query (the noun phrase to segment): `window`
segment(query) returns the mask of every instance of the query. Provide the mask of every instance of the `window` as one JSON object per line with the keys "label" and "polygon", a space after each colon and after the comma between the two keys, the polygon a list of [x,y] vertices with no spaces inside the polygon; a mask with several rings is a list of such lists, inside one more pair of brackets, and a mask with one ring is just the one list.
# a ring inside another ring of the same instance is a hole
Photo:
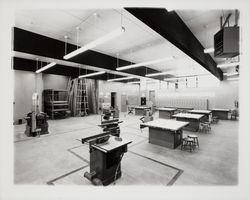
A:
{"label": "window", "polygon": [[196,77],[194,76],[192,77],[187,77],[187,87],[190,88],[196,88]]}

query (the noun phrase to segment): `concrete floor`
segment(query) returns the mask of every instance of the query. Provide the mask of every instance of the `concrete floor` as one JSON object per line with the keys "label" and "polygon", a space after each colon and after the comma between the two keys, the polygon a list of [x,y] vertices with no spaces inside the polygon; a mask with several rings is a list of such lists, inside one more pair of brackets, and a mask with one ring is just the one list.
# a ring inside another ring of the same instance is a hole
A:
{"label": "concrete floor", "polygon": [[[139,128],[140,120],[140,116],[128,115],[121,112],[120,119],[124,121],[121,125],[121,137],[134,141],[128,146],[128,151],[124,156],[122,162],[122,178],[116,181],[116,185],[237,185],[238,181],[238,121],[220,120],[218,124],[213,124],[211,133],[206,133],[196,132],[199,138],[200,148],[191,153],[187,151],[182,151],[179,146],[177,149],[169,149],[148,143],[148,129],[146,128],[141,132]],[[15,150],[15,163],[14,180],[15,184],[48,184],[52,185],[63,184],[91,185],[87,179],[83,178],[84,172],[89,170],[89,157],[88,146],[81,144],[80,139],[84,137],[100,133],[101,129],[96,125],[100,123],[100,115],[91,115],[86,117],[72,118],[57,120],[48,120],[50,134],[35,138],[29,138],[24,135],[25,124],[14,126]],[[184,130],[184,135],[194,133]],[[158,118],[158,113],[155,113],[154,118]]]}

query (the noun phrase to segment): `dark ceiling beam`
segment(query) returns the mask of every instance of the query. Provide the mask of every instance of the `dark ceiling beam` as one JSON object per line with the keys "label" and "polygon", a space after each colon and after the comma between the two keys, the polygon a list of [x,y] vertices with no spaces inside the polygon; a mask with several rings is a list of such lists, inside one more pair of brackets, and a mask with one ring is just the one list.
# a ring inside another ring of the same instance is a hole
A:
{"label": "dark ceiling beam", "polygon": [[[95,72],[96,71],[91,70],[81,69],[79,71],[79,68],[62,65],[61,65],[58,64],[54,66],[42,72],[43,73],[47,74],[51,74],[67,76],[74,78],[78,77],[79,75],[83,75]],[[44,66],[48,63],[43,62],[42,65],[39,61],[39,65],[37,65],[37,61],[35,60],[21,58],[15,57],[13,59],[13,69],[16,70],[20,70],[34,72],[37,70],[36,67],[37,66]],[[90,77],[88,77],[92,79],[105,80],[115,78],[121,78],[125,76],[116,75],[107,73],[101,75]]]}
{"label": "dark ceiling beam", "polygon": [[[14,46],[13,50],[20,52],[37,55],[43,57],[53,58],[55,59],[64,60],[63,57],[65,54],[65,43],[59,40],[58,40],[38,34],[18,28],[14,27]],[[82,53],[68,60],[69,61],[81,64],[86,65],[97,67],[109,70],[113,70],[116,71],[117,63],[117,58],[98,52],[91,50]],[[147,70],[129,70],[125,72],[132,74],[132,75],[145,76]],[[77,49],[76,45],[71,44],[67,42],[67,53],[71,52]],[[129,65],[132,63],[125,60],[119,59],[119,67]],[[152,69],[148,70],[152,73],[156,73],[160,71]],[[146,69],[145,67],[142,68]]]}
{"label": "dark ceiling beam", "polygon": [[165,9],[161,8],[125,8],[126,10],[148,26],[170,42],[181,50],[206,69],[220,80],[223,80],[223,74],[221,70],[217,68],[217,65],[213,59],[209,54],[204,54],[204,48],[198,40],[189,29],[182,20],[177,14],[177,13],[173,11],[169,12]]}

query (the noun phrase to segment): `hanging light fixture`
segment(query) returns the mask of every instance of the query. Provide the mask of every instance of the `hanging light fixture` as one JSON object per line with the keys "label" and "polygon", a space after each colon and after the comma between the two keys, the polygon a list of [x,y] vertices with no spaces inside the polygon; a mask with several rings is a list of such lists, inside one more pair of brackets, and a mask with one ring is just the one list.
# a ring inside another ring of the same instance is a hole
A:
{"label": "hanging light fixture", "polygon": [[213,53],[214,52],[214,48],[212,47],[210,48],[208,48],[204,49],[204,53],[208,53],[206,54]]}
{"label": "hanging light fixture", "polygon": [[218,64],[217,67],[220,68],[234,67],[240,64],[239,62],[232,62],[228,63]]}
{"label": "hanging light fixture", "polygon": [[121,70],[125,70],[133,68],[142,67],[140,66],[145,66],[158,63],[162,63],[161,62],[173,60],[175,58],[172,56],[168,57],[167,57],[154,60],[144,62],[130,65],[119,67],[115,69],[119,71]]}
{"label": "hanging light fixture", "polygon": [[156,73],[146,74],[146,77],[151,77],[163,75],[169,74],[172,72],[168,71],[166,72],[162,72]]}
{"label": "hanging light fixture", "polygon": [[93,48],[110,40],[121,35],[121,34],[125,32],[125,28],[123,27],[121,27],[117,29],[91,42],[76,50],[64,56],[63,58],[67,60],[75,56],[88,50]]}
{"label": "hanging light fixture", "polygon": [[98,71],[100,72],[96,72],[83,75],[81,75],[77,78],[84,78],[94,76],[100,75],[106,73],[105,71]]}
{"label": "hanging light fixture", "polygon": [[165,78],[164,81],[174,81],[178,79],[179,78]]}
{"label": "hanging light fixture", "polygon": [[39,73],[48,69],[54,66],[55,65],[57,64],[54,62],[51,63],[43,67],[36,71],[36,73]]}
{"label": "hanging light fixture", "polygon": [[135,77],[123,77],[121,78],[109,79],[106,81],[111,82],[115,81],[126,80],[133,79]]}
{"label": "hanging light fixture", "polygon": [[228,77],[231,76],[239,75],[239,73],[237,72],[234,72],[230,73],[222,73]]}

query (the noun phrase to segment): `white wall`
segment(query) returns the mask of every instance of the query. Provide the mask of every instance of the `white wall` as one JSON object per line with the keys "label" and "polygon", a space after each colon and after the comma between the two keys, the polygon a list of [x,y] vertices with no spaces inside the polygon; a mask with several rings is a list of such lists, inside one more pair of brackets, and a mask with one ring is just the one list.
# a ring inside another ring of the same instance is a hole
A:
{"label": "white wall", "polygon": [[115,82],[99,81],[99,97],[104,96],[105,96],[107,92],[108,95],[109,93],[108,98],[104,98],[105,102],[110,102],[110,93],[112,92],[116,92],[117,100],[117,105],[119,110],[121,110],[121,96],[122,94],[126,94],[128,96],[132,95],[139,96],[139,85],[137,84],[129,84],[125,83]]}
{"label": "white wall", "polygon": [[18,70],[14,70],[13,72],[14,76],[14,98],[13,119],[15,123],[18,119],[23,119],[27,114],[27,113],[31,112],[32,106],[32,94],[37,91],[36,90],[36,84],[37,86],[37,90],[39,97],[39,108],[42,112],[42,91],[45,89],[66,89],[68,81],[68,77],[64,76],[45,74],[41,74],[43,73],[38,74],[31,72]]}
{"label": "white wall", "polygon": [[[14,102],[13,107],[14,105],[13,111],[14,113],[13,118],[14,116],[14,121],[18,121],[16,120],[21,119],[27,115],[27,113],[31,112],[32,106],[32,93],[37,92],[39,96],[39,108],[41,111],[42,102],[42,98],[43,84],[42,75],[40,74],[36,74],[32,72],[16,70],[13,71],[14,75]],[[37,85],[37,91],[36,88],[36,83]]]}
{"label": "white wall", "polygon": [[224,108],[233,109],[234,107],[234,102],[235,100],[239,100],[239,95],[238,93],[239,89],[239,85],[237,81],[221,81],[218,86],[209,87],[201,88],[196,88],[172,89],[161,89],[159,85],[156,84],[155,87],[153,87],[148,84],[146,89],[145,86],[140,88],[141,93],[146,93],[146,97],[148,98],[148,94],[149,90],[153,90],[154,89],[156,94],[156,105],[157,107],[164,106],[164,102],[165,102],[167,98],[172,97],[176,98],[180,97],[180,98],[184,97],[189,98],[204,98],[208,99],[208,108]]}
{"label": "white wall", "polygon": [[67,87],[68,81],[70,79],[66,76],[55,75],[49,74],[43,74],[43,77],[44,89],[66,89]]}

